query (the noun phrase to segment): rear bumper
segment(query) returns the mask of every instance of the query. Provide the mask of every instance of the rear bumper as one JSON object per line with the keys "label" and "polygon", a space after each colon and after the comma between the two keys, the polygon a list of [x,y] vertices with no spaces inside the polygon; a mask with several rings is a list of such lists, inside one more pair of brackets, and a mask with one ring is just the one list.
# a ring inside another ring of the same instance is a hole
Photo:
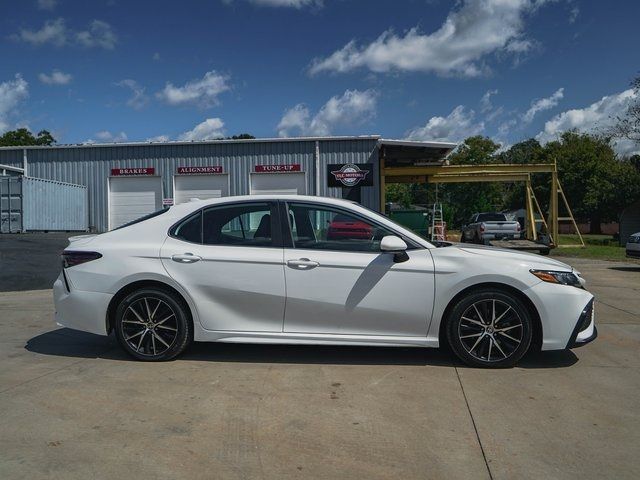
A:
{"label": "rear bumper", "polygon": [[53,291],[55,310],[55,321],[60,326],[83,331],[100,335],[107,335],[106,318],[107,309],[113,295],[97,292],[91,292],[79,290],[72,288],[69,290],[62,271],[58,278],[53,285]]}

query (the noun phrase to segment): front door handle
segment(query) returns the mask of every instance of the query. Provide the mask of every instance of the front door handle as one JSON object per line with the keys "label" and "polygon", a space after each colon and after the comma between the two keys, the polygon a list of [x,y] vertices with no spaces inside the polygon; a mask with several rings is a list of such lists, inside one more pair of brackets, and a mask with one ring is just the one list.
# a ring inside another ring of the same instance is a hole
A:
{"label": "front door handle", "polygon": [[202,257],[195,255],[191,253],[186,253],[182,254],[176,254],[171,257],[173,261],[180,263],[184,263],[188,264],[193,263],[200,261]]}
{"label": "front door handle", "polygon": [[308,270],[318,267],[319,263],[311,260],[307,258],[301,258],[296,260],[288,260],[287,265],[292,268]]}

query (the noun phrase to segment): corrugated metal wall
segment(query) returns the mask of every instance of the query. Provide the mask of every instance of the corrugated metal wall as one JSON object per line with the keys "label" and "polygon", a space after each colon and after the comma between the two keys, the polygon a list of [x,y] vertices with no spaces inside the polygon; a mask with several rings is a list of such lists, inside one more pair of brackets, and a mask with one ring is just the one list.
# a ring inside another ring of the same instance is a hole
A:
{"label": "corrugated metal wall", "polygon": [[45,179],[22,177],[23,207],[23,227],[24,231],[41,230],[74,231],[86,231],[88,227],[87,187]]}
{"label": "corrugated metal wall", "polygon": [[[230,195],[248,195],[250,188],[250,176],[256,165],[287,164],[299,164],[306,174],[307,192],[316,196],[315,139],[301,141],[251,142],[236,142],[193,144],[162,144],[111,146],[59,147],[28,150],[28,176],[88,186],[89,226],[90,230],[105,231],[108,227],[108,178],[112,168],[131,168],[154,167],[156,175],[163,176],[163,197],[173,197],[173,178],[178,166],[222,166],[225,173],[230,173]],[[375,187],[364,187],[362,193],[362,203],[371,208],[379,207],[377,137],[365,139],[337,139],[319,140],[321,188],[319,194],[325,196],[342,197],[341,188],[327,188],[326,167],[327,163],[374,163]],[[22,167],[22,149],[0,151],[0,162],[8,165]]]}
{"label": "corrugated metal wall", "polygon": [[22,184],[19,177],[11,176],[0,176],[0,233],[18,233],[23,230],[22,221]]}

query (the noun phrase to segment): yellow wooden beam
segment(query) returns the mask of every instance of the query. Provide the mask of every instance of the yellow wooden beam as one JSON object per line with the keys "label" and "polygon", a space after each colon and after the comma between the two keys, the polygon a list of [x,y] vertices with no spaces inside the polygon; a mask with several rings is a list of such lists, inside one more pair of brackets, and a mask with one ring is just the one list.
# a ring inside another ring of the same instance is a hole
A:
{"label": "yellow wooden beam", "polygon": [[505,174],[499,173],[489,174],[485,173],[485,174],[445,175],[444,174],[438,175],[432,175],[427,177],[428,183],[456,183],[479,182],[511,182],[528,181],[530,177],[528,174]]}
{"label": "yellow wooden beam", "polygon": [[524,165],[518,164],[488,164],[486,165],[451,165],[392,167],[382,168],[381,173],[384,176],[432,175],[449,174],[466,174],[517,173],[521,174],[536,173],[551,173],[557,170],[554,164],[528,164]]}

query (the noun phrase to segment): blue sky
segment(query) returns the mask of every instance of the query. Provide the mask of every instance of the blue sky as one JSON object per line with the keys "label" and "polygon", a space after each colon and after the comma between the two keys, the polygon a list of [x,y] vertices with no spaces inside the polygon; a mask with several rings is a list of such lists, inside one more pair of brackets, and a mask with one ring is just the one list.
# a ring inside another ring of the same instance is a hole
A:
{"label": "blue sky", "polygon": [[[62,143],[160,139],[198,140],[246,132],[261,137],[312,135],[381,134],[386,137],[457,141],[471,134],[485,134],[507,145],[534,136],[545,142],[569,127],[588,132],[604,126],[634,98],[628,83],[639,72],[640,2],[632,0],[615,2],[566,0],[397,0],[393,1],[321,0],[159,0],[153,2],[114,0],[2,0],[0,10],[0,131],[26,125],[33,130],[50,129]],[[620,145],[618,150],[629,151],[630,145]]]}

